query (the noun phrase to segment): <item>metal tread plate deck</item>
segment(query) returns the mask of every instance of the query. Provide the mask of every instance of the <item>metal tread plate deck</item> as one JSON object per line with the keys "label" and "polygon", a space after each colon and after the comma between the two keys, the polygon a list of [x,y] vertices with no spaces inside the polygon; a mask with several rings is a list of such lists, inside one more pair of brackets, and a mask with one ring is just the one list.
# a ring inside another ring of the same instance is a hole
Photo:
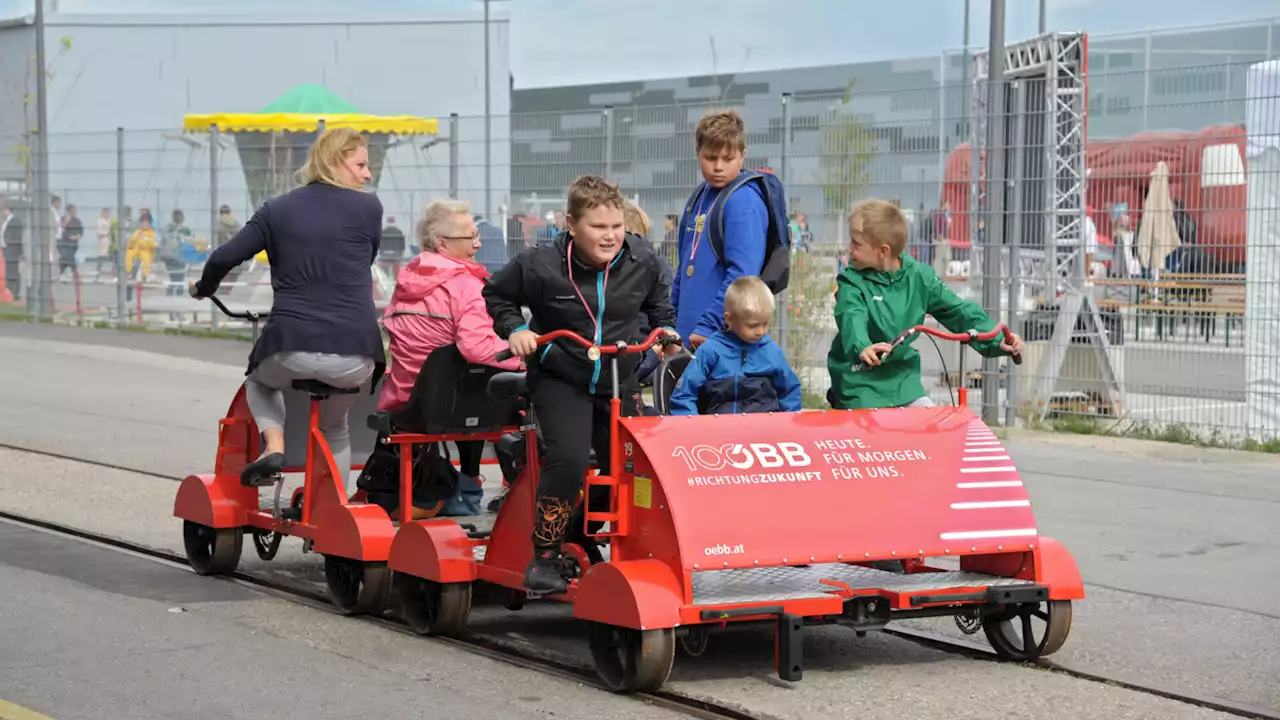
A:
{"label": "metal tread plate deck", "polygon": [[1032,585],[1031,581],[963,571],[924,572],[906,574],[842,563],[824,563],[804,566],[788,566],[699,571],[692,574],[693,604],[698,606],[729,605],[829,597],[833,587],[819,583],[824,579],[845,583],[853,590],[881,590],[898,593],[914,593],[965,588],[981,588],[995,586]]}

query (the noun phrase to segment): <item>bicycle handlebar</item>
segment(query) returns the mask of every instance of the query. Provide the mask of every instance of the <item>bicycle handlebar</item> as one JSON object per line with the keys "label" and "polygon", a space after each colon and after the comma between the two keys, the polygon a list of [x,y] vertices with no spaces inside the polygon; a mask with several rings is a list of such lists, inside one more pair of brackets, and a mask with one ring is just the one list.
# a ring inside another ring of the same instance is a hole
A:
{"label": "bicycle handlebar", "polygon": [[[1006,343],[1012,343],[1012,333],[1006,325],[1001,323],[991,330],[986,332],[980,333],[972,329],[966,332],[956,333],[921,325],[914,326],[899,334],[890,344],[890,350],[881,354],[881,358],[885,357],[915,334],[926,334],[938,338],[967,344],[976,341],[990,340],[1002,336]],[[1020,353],[1012,353],[1008,355],[1015,365],[1021,365],[1022,358]],[[854,370],[866,369],[867,365],[860,361],[854,364]]]}
{"label": "bicycle handlebar", "polygon": [[[667,334],[661,327],[653,330],[645,340],[640,343],[634,344],[619,342],[612,345],[596,345],[575,332],[567,329],[556,330],[538,336],[536,345],[541,346],[558,339],[569,339],[587,349],[589,357],[593,360],[597,359],[601,355],[610,355],[640,353],[647,351],[656,344],[664,346],[680,342],[680,338]],[[515,357],[509,348],[498,353],[495,357],[495,361],[500,362]],[[590,357],[593,350],[597,353],[597,357]]]}
{"label": "bicycle handlebar", "polygon": [[259,313],[254,311],[234,312],[230,311],[216,296],[211,295],[207,298],[229,318],[247,320],[255,323],[261,319],[269,316],[269,313]]}

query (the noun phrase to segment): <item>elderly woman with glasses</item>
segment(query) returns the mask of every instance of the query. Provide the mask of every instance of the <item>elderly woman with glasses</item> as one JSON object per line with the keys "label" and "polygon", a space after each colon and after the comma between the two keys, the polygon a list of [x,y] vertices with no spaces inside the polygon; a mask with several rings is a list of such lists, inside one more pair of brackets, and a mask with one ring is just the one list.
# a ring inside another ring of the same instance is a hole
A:
{"label": "elderly woman with glasses", "polygon": [[[405,408],[423,363],[433,351],[443,346],[454,345],[467,362],[517,370],[522,366],[519,358],[497,363],[493,358],[509,346],[495,332],[481,292],[490,273],[474,259],[482,244],[478,229],[467,202],[443,200],[429,203],[418,225],[417,233],[422,251],[400,271],[392,297],[383,317],[391,355],[390,369],[381,391],[378,409],[393,412]],[[474,481],[478,477],[483,441],[457,443],[462,474]]]}

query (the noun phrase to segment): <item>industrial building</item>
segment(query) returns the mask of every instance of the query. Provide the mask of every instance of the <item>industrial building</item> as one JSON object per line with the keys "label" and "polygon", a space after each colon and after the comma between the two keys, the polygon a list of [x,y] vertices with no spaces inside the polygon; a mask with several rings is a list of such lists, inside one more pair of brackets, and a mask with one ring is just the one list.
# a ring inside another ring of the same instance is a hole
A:
{"label": "industrial building", "polygon": [[[848,122],[856,122],[875,139],[858,191],[901,200],[904,206],[927,211],[937,205],[945,155],[972,133],[963,51],[949,50],[937,56],[819,67],[576,86],[516,89],[512,97],[512,190],[516,209],[542,210],[578,172],[608,170],[654,214],[678,213],[690,188],[698,181],[691,131],[708,106],[736,107],[750,126],[748,166],[785,170],[793,209],[813,215],[836,213],[848,194],[831,186],[851,179],[824,166],[843,161],[830,153],[852,153],[845,140]],[[1188,130],[1244,120],[1244,78],[1250,64],[1280,56],[1280,18],[1241,24],[1160,30],[1130,35],[1097,35],[1088,37],[1088,131],[1090,139],[1119,138],[1149,130]],[[791,124],[783,159],[784,118]],[[784,113],[783,93],[791,95]]]}

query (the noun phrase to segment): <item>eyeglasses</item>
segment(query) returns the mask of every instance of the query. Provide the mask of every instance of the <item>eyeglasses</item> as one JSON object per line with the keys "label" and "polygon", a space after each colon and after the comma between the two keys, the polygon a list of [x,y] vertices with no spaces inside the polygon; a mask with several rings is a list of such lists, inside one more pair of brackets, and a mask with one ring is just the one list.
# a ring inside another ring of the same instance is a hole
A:
{"label": "eyeglasses", "polygon": [[448,240],[459,240],[474,241],[480,237],[479,232],[466,236],[440,236],[439,239]]}

